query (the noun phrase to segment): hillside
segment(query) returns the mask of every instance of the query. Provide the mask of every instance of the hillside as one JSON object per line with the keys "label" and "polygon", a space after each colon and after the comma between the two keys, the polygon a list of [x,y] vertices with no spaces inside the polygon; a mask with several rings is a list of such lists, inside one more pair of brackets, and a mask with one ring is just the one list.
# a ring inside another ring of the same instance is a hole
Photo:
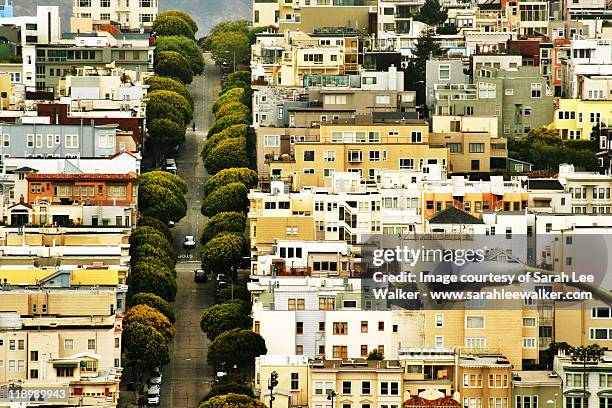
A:
{"label": "hillside", "polygon": [[[206,34],[210,28],[220,21],[227,19],[236,19],[243,18],[250,19],[251,14],[251,0],[159,0],[160,10],[177,9],[181,9],[191,14],[195,19],[200,27],[199,36]],[[69,27],[69,18],[71,14],[73,0],[34,0],[33,2],[26,0],[14,2],[15,12],[16,15],[23,15],[31,13],[32,3],[39,5],[59,5],[62,19],[62,26],[66,32]]]}

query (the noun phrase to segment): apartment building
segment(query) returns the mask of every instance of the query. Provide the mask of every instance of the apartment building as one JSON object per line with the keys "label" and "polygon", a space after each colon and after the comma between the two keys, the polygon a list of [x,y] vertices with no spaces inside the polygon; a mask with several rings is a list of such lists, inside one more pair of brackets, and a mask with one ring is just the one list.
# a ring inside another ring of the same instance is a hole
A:
{"label": "apartment building", "polygon": [[612,75],[612,57],[609,52],[611,43],[611,39],[588,38],[576,34],[568,46],[567,55],[560,60],[563,71],[563,86],[561,91],[564,96],[575,99],[583,96],[581,85],[583,78],[593,78]]}
{"label": "apartment building", "polygon": [[407,34],[411,33],[411,27],[414,22],[413,18],[418,12],[425,2],[421,0],[401,1],[403,0],[380,0],[378,7],[378,27],[377,31],[381,37],[385,34],[391,33],[398,34]]}
{"label": "apartment building", "polygon": [[559,171],[559,180],[564,185],[565,189],[571,196],[572,213],[577,214],[610,214],[610,197],[609,193],[612,186],[612,176],[586,172],[576,172],[573,165],[561,165]]}
{"label": "apartment building", "polygon": [[460,356],[458,362],[458,391],[461,396],[464,407],[474,408],[486,406],[491,407],[510,407],[512,404],[512,390],[511,385],[513,364],[504,357],[500,355],[484,356]]}
{"label": "apartment building", "polygon": [[447,86],[451,84],[469,84],[469,76],[464,72],[465,68],[463,60],[459,58],[451,59],[447,58],[443,59],[433,59],[428,59],[426,63],[426,104],[431,112],[435,112],[435,100],[436,102],[435,88],[442,86]]}
{"label": "apartment building", "polygon": [[55,96],[59,96],[59,88],[60,80],[80,68],[89,67],[102,67],[112,63],[117,67],[130,71],[141,73],[152,71],[153,65],[153,47],[150,43],[150,34],[111,34],[104,32],[91,34],[63,34],[61,43],[45,44],[36,44],[36,87],[40,90],[51,90]]}
{"label": "apartment building", "polygon": [[437,165],[444,169],[448,162],[448,150],[442,146],[432,146],[428,143],[429,131],[426,122],[419,120],[404,120],[389,122],[375,122],[373,116],[357,118],[343,122],[327,123],[320,126],[320,136],[313,140],[296,141],[293,156],[267,159],[270,175],[293,180],[294,187],[305,186],[324,186],[332,179],[334,172],[353,172],[365,179],[373,180],[376,169],[396,169],[419,170],[426,165]]}
{"label": "apartment building", "polygon": [[53,157],[57,158],[64,157],[68,158],[89,157],[109,157],[117,153],[116,130],[118,125],[103,125],[79,124],[53,125],[49,123],[37,123],[25,117],[16,119],[16,123],[0,123],[0,130],[3,140],[1,152],[3,158],[12,157],[38,158]]}
{"label": "apartment building", "polygon": [[86,19],[99,20],[118,23],[123,31],[141,32],[144,30],[150,30],[155,19],[158,13],[158,0],[73,0],[72,17],[79,19]]}
{"label": "apartment building", "polygon": [[416,396],[417,397],[425,394],[430,395],[438,393],[445,397],[455,396],[457,376],[457,369],[456,365],[457,359],[457,354],[455,350],[451,348],[433,347],[401,347],[399,353],[398,359],[404,370],[403,380],[404,395]]}
{"label": "apartment building", "polygon": [[508,153],[506,139],[498,137],[497,124],[497,117],[451,116],[432,115],[432,131],[429,138],[431,145],[445,145],[449,150],[450,157],[449,162],[449,173],[492,172],[505,170],[507,163]]}
{"label": "apartment building", "polygon": [[506,2],[506,16],[508,16],[508,21],[509,25],[508,30],[518,32],[519,36],[544,35],[548,35],[548,25],[550,12],[549,7],[549,2],[545,1],[522,1],[518,2]]}
{"label": "apartment building", "polygon": [[563,407],[563,397],[561,392],[562,386],[562,379],[553,371],[544,371],[540,370],[528,371],[513,371],[512,385],[513,407],[516,408],[526,406],[542,406],[543,404]]}
{"label": "apartment building", "polygon": [[520,67],[515,70],[499,70],[495,68],[484,67],[474,73],[474,84],[443,84],[435,86],[435,113],[439,115],[457,115],[494,116],[498,117],[498,137],[514,137],[519,138],[526,134],[530,129],[547,125],[553,120],[553,99],[546,80],[540,73],[538,67]]}
{"label": "apartment building", "polygon": [[564,407],[581,406],[591,408],[598,408],[610,403],[610,389],[612,386],[612,356],[610,351],[606,351],[600,361],[590,361],[585,367],[580,359],[574,361],[571,357],[564,355],[555,356],[554,365],[554,370],[561,378],[563,382],[562,389],[562,394],[564,398]]}
{"label": "apartment building", "polygon": [[268,381],[274,371],[278,376],[278,385],[274,390],[274,398],[273,402],[276,407],[289,408],[299,406],[307,406],[310,398],[310,382],[309,357],[302,355],[263,355],[255,358],[255,377],[254,386],[255,392],[264,404],[270,404],[270,392],[268,386]]}
{"label": "apartment building", "polygon": [[[555,111],[554,120],[550,127],[559,131],[561,138],[567,140],[591,140],[593,129],[597,127],[604,126],[612,123],[612,95],[606,99],[599,100],[595,98],[583,99],[559,99],[558,103],[558,107]],[[596,91],[598,96],[603,95],[604,89],[593,90],[593,95]],[[612,79],[609,80],[612,84]]]}
{"label": "apartment building", "polygon": [[8,18],[13,17],[13,5],[12,0],[4,0],[4,4],[0,4],[0,18]]}
{"label": "apartment building", "polygon": [[67,397],[63,403],[72,404],[116,406],[119,396],[119,385],[121,378],[121,317],[116,312],[114,290],[74,290],[68,291],[48,289],[23,290],[4,285],[0,291],[1,307],[0,320],[1,324],[0,339],[3,345],[0,349],[0,361],[4,361],[0,369],[0,383],[19,382],[24,388],[59,387],[67,389]]}
{"label": "apartment building", "polygon": [[252,48],[251,67],[252,79],[257,82],[261,82],[272,85],[289,86],[302,86],[305,75],[332,75],[359,74],[359,34],[355,29],[347,28],[330,28],[321,28],[305,31],[280,31],[284,34],[268,33],[259,34]]}

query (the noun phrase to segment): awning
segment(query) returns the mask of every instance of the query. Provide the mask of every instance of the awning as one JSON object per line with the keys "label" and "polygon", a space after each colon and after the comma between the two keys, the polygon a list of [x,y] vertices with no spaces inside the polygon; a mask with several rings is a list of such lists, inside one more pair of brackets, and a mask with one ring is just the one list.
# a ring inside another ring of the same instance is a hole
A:
{"label": "awning", "polygon": [[76,363],[61,363],[57,362],[59,363],[53,363],[54,368],[55,367],[68,368],[74,368],[78,367],[78,364]]}

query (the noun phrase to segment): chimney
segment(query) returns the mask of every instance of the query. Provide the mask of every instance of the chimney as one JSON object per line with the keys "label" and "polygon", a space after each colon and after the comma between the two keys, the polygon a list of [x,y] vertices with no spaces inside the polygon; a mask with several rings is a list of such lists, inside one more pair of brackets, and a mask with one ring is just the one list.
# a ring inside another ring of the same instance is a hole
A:
{"label": "chimney", "polygon": [[20,195],[20,204],[24,204],[25,200],[23,195]]}
{"label": "chimney", "polygon": [[389,90],[396,91],[397,89],[397,67],[395,67],[393,63],[389,68],[389,72],[388,70],[389,75],[388,82],[388,86]]}

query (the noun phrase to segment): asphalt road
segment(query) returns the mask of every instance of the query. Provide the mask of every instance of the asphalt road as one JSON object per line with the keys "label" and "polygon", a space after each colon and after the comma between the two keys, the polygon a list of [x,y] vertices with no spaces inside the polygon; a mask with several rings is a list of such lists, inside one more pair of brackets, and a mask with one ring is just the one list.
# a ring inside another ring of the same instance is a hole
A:
{"label": "asphalt road", "polygon": [[[177,160],[178,173],[186,182],[189,188],[186,198],[188,206],[187,214],[173,229],[175,248],[179,261],[176,266],[178,291],[174,305],[176,320],[176,334],[171,344],[170,363],[163,370],[163,379],[160,406],[166,408],[196,408],[202,397],[209,391],[214,372],[206,363],[208,341],[198,325],[202,311],[214,303],[214,283],[195,283],[193,272],[200,264],[200,249],[199,238],[206,219],[200,212],[204,183],[208,177],[200,155],[206,137],[206,133],[214,118],[211,111],[212,104],[218,95],[220,88],[220,69],[214,65],[209,56],[205,55],[207,65],[204,76],[195,77],[191,87],[196,103],[194,117],[197,126],[194,133],[189,126],[181,153]],[[195,236],[197,244],[196,249],[186,250],[181,246],[186,234]]]}

